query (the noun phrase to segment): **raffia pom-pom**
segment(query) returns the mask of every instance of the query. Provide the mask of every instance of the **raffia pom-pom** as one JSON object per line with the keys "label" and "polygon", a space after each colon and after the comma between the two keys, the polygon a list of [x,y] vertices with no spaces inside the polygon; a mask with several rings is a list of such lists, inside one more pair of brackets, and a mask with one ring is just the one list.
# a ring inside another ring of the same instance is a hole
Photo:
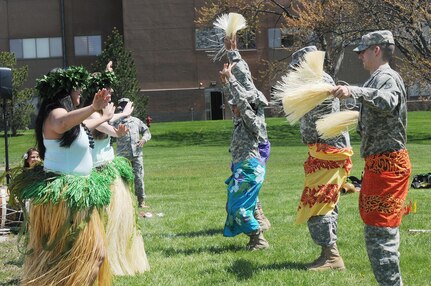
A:
{"label": "raffia pom-pom", "polygon": [[247,27],[246,21],[244,17],[240,14],[236,13],[230,13],[228,14],[224,14],[218,17],[214,23],[214,27],[224,30],[227,37],[232,37],[232,35],[238,33],[236,32]]}
{"label": "raffia pom-pom", "polygon": [[327,139],[336,137],[340,135],[344,132],[353,129],[357,124],[359,116],[359,111],[342,111],[340,112],[332,113],[324,116],[316,122],[316,127],[317,131],[322,139]]}
{"label": "raffia pom-pom", "polygon": [[281,80],[277,83],[276,88],[278,90],[287,91],[289,89],[301,87],[305,84],[322,82],[323,72],[323,67],[325,52],[321,51],[308,52],[310,53],[305,54],[304,59],[301,63],[296,69],[289,72],[281,78]]}
{"label": "raffia pom-pom", "polygon": [[307,82],[308,81],[322,81],[324,62],[325,52],[321,51],[312,51],[314,52],[309,52],[304,55],[304,61],[302,61],[298,70],[298,71],[303,78],[303,81]]}
{"label": "raffia pom-pom", "polygon": [[206,51],[211,58],[213,62],[221,60],[226,53],[227,52],[224,45],[223,41],[226,36],[230,38],[240,30],[246,28],[247,26],[245,18],[241,14],[235,13],[231,13],[227,14],[222,14],[213,22],[214,28],[222,30],[217,33],[217,40],[209,40],[215,43],[216,50]]}
{"label": "raffia pom-pom", "polygon": [[298,121],[303,116],[325,100],[329,96],[333,85],[323,82],[323,65],[325,56],[325,52],[321,51],[316,51],[305,54],[304,58],[300,65],[285,75],[276,85],[273,94],[274,99],[282,101],[284,110],[288,121],[292,124]]}
{"label": "raffia pom-pom", "polygon": [[327,98],[328,98],[333,87],[331,84],[322,82],[318,83],[314,83],[305,85],[295,88],[290,89],[283,92],[282,102],[284,111],[286,115],[287,120],[292,124],[296,123],[303,116],[325,100]]}

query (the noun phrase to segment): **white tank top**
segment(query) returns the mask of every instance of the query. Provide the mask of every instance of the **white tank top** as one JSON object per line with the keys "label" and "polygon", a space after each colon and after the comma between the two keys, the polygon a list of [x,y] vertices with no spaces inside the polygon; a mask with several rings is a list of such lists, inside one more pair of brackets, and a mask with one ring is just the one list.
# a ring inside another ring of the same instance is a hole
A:
{"label": "white tank top", "polygon": [[44,163],[44,169],[58,173],[68,174],[80,176],[85,176],[90,175],[93,165],[88,136],[81,125],[79,134],[70,147],[60,147],[60,142],[56,139],[44,139],[43,141],[46,148]]}
{"label": "white tank top", "polygon": [[94,140],[94,149],[91,150],[92,157],[93,161],[93,167],[96,167],[101,166],[114,160],[114,150],[110,144],[110,137],[108,136],[107,138],[98,140]]}

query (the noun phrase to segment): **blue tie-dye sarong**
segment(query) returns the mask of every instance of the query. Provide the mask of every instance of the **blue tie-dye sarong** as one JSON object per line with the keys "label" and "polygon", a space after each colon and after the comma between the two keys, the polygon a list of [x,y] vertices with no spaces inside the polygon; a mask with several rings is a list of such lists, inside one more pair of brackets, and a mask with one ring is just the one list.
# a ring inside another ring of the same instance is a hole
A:
{"label": "blue tie-dye sarong", "polygon": [[227,186],[227,217],[224,229],[223,236],[231,237],[243,233],[247,234],[259,229],[259,224],[253,214],[256,206],[257,198],[265,177],[265,166],[261,159],[255,158],[251,158],[233,165],[232,174],[226,181]]}

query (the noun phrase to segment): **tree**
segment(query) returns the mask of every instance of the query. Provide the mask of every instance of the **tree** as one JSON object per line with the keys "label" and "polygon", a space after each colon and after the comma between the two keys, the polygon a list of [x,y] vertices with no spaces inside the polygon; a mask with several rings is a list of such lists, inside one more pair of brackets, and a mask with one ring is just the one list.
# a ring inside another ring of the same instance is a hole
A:
{"label": "tree", "polygon": [[140,92],[140,86],[137,77],[136,67],[131,53],[125,49],[123,38],[115,27],[110,35],[104,44],[105,47],[101,54],[97,57],[96,62],[93,66],[94,71],[101,71],[105,69],[107,63],[111,60],[113,61],[113,67],[115,75],[118,79],[118,83],[113,87],[114,91],[112,98],[112,101],[116,103],[120,98],[126,97],[133,101],[135,107],[133,115],[144,121],[146,117],[146,107],[148,103],[148,97],[144,97]]}
{"label": "tree", "polygon": [[[327,52],[326,64],[326,70],[336,78],[344,56],[345,47],[356,44],[362,35],[373,30],[387,29],[393,31],[398,49],[402,52],[400,69],[405,80],[409,83],[415,83],[420,82],[431,83],[430,41],[431,9],[429,0],[384,0],[380,1],[370,0],[311,0],[307,1],[291,0],[235,0],[230,2],[226,1],[207,1],[204,6],[197,10],[198,18],[196,22],[201,25],[208,25],[213,22],[217,15],[231,11],[235,11],[244,15],[250,24],[259,27],[262,16],[273,16],[275,26],[278,22],[280,27],[289,28],[295,39],[292,51],[303,46],[313,44]],[[279,72],[278,64],[286,63],[268,63],[268,71]],[[266,74],[271,78],[277,77]]]}
{"label": "tree", "polygon": [[[31,114],[35,112],[35,108],[31,103],[33,93],[33,89],[29,88],[22,88],[23,83],[27,80],[28,72],[28,66],[18,67],[16,65],[17,61],[15,55],[9,52],[0,52],[0,66],[4,67],[11,68],[12,72],[12,81],[13,95],[12,100],[7,101],[8,124],[11,130],[11,135],[15,137],[18,133],[18,130],[23,130],[29,126],[31,119]],[[3,130],[4,122],[3,107],[0,111],[1,116],[0,121]]]}
{"label": "tree", "polygon": [[[363,6],[365,11],[370,17],[377,28],[381,28],[385,27],[390,30],[395,31],[395,39],[397,47],[404,56],[400,59],[402,63],[400,67],[405,80],[409,83],[422,84],[431,84],[431,2],[428,0],[411,0],[407,1],[399,0],[389,0],[377,1],[365,0]],[[379,2],[377,6],[375,2]]]}

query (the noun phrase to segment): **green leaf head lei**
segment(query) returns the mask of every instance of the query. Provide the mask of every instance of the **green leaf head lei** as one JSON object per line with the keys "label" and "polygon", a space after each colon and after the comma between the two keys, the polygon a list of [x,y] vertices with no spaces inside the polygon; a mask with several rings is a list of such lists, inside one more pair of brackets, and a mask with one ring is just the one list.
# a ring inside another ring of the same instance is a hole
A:
{"label": "green leaf head lei", "polygon": [[72,66],[66,69],[56,69],[50,72],[46,75],[36,81],[36,89],[42,99],[52,99],[61,91],[65,91],[68,95],[74,90],[86,89],[89,77],[89,73],[84,67],[80,66]]}
{"label": "green leaf head lei", "polygon": [[93,98],[93,97],[98,91],[99,90],[105,88],[109,88],[117,84],[118,80],[114,72],[110,71],[105,71],[103,72],[97,72],[90,75],[88,82],[87,87],[83,95],[87,98]]}

